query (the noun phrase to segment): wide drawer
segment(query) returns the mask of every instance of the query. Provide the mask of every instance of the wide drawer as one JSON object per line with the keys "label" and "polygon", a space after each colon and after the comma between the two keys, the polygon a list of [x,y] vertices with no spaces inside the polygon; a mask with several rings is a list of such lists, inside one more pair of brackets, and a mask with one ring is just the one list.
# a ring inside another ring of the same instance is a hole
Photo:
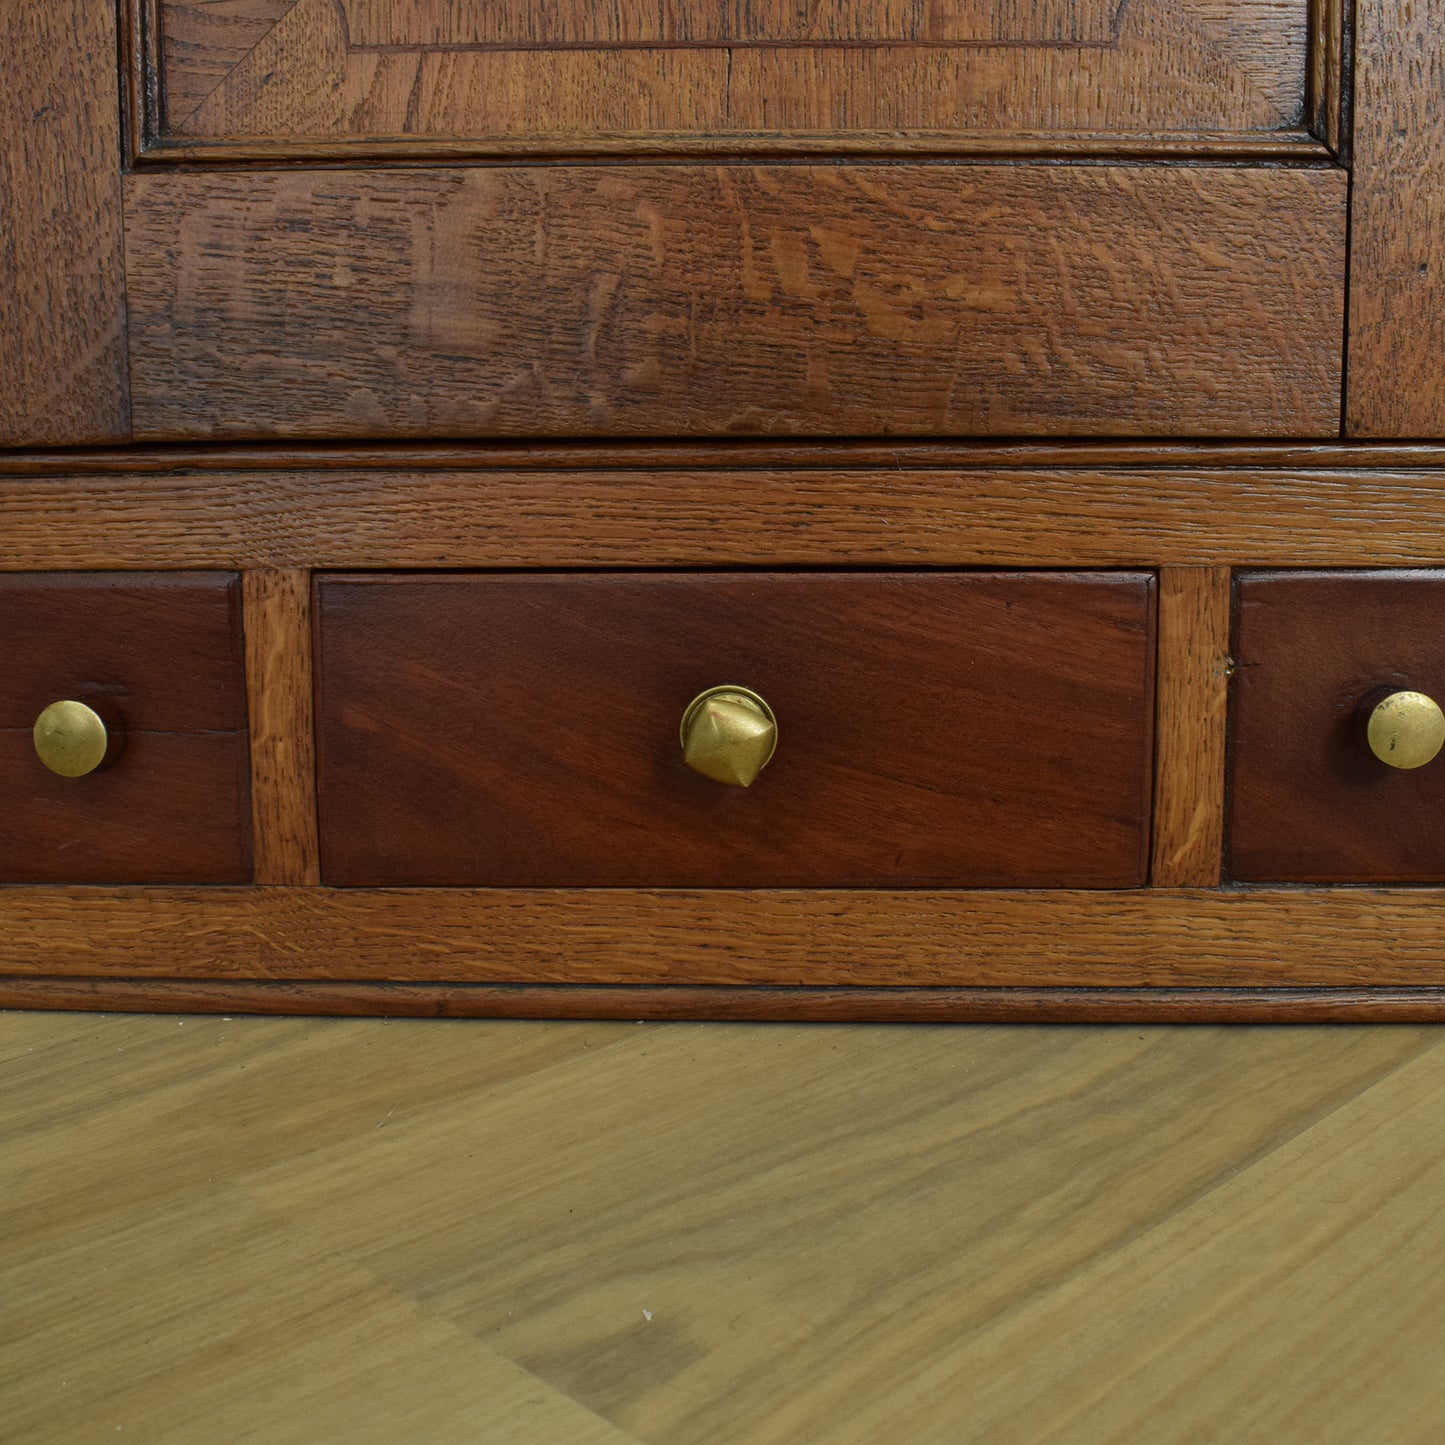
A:
{"label": "wide drawer", "polygon": [[1339,428],[1347,177],[1336,169],[1236,166],[774,164],[153,171],[125,178],[131,400],[136,438],[791,435],[1334,436]]}
{"label": "wide drawer", "polygon": [[[248,762],[239,580],[232,574],[13,574],[0,576],[0,636],[6,640],[6,663],[0,684],[0,881],[97,883],[242,882],[250,876]],[[41,752],[69,772],[61,775],[42,762]],[[35,726],[44,714],[48,719],[39,742]]]}
{"label": "wide drawer", "polygon": [[1235,654],[1237,669],[1233,711],[1230,870],[1241,881],[1368,882],[1445,881],[1445,756],[1422,762],[1445,734],[1434,699],[1445,703],[1445,570],[1280,572],[1244,574],[1236,584]]}
{"label": "wide drawer", "polygon": [[[1147,573],[324,575],[315,584],[322,878],[336,885],[922,886],[1130,886],[1143,882],[1148,828],[1154,649],[1154,582]],[[678,728],[691,699],[720,685],[751,689],[773,710],[777,752],[749,788],[719,782],[688,767]]]}

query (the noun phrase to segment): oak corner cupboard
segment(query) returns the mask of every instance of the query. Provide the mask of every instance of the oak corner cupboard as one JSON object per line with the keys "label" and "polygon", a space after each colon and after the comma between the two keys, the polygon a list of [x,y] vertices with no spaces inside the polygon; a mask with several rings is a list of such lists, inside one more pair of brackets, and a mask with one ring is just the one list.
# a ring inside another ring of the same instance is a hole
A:
{"label": "oak corner cupboard", "polygon": [[1439,0],[983,0],[778,3],[540,0],[51,0],[0,14],[9,81],[0,97],[0,1006],[520,1016],[1147,1020],[1445,1019],[1445,21]]}

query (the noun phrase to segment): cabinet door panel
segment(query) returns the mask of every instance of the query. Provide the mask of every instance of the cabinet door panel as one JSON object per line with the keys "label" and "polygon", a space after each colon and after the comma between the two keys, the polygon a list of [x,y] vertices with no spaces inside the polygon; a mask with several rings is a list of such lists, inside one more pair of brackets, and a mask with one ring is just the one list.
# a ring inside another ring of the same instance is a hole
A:
{"label": "cabinet door panel", "polygon": [[1340,171],[1212,167],[878,165],[725,167],[684,166],[145,174],[128,178],[127,217],[135,424],[143,438],[789,434],[1328,435],[1337,431],[1342,340],[1345,182]]}
{"label": "cabinet door panel", "polygon": [[404,139],[546,146],[611,143],[622,149],[695,141],[756,146],[848,135],[906,142],[909,133],[944,141],[974,132],[1273,133],[1297,127],[1304,107],[1311,6],[1302,0],[975,0],[791,3],[787,0],[649,0],[471,3],[455,0],[233,0],[223,7],[201,0],[169,0],[150,61],[163,106],[162,144],[348,141],[361,147]]}
{"label": "cabinet door panel", "polygon": [[1445,437],[1445,105],[1445,21],[1438,6],[1398,0],[1370,0],[1358,7],[1356,23],[1356,89],[1354,115],[1348,434],[1360,438]]}

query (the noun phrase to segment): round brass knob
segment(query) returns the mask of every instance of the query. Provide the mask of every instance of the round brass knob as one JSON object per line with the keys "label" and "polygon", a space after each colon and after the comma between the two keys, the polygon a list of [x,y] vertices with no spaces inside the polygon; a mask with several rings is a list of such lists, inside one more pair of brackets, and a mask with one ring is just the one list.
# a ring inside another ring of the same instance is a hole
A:
{"label": "round brass knob", "polygon": [[63,777],[81,777],[96,770],[105,760],[111,741],[105,722],[92,708],[78,701],[64,700],[53,703],[44,709],[34,725],[33,734],[35,750],[42,763],[53,772]]}
{"label": "round brass knob", "polygon": [[1433,760],[1445,744],[1445,714],[1432,698],[1417,691],[1396,691],[1377,703],[1370,714],[1367,726],[1368,744],[1375,757],[1389,766],[1400,769],[1417,769]]}
{"label": "round brass knob", "polygon": [[761,696],[742,686],[726,685],[708,689],[690,703],[684,713],[680,731],[684,757],[689,766],[705,776],[725,784],[748,787],[772,758],[777,742],[777,721],[769,705]]}

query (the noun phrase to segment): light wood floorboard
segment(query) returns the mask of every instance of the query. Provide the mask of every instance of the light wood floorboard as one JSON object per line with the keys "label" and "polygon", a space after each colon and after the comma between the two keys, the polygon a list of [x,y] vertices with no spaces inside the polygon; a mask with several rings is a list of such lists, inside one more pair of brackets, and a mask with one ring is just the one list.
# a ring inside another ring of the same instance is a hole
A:
{"label": "light wood floorboard", "polygon": [[402,1441],[683,1445],[910,1442],[1286,1442],[1436,1442],[1445,1414],[1445,1030],[1430,1028],[1077,1028],[529,1023],[194,1018],[0,1013],[0,1441]]}

